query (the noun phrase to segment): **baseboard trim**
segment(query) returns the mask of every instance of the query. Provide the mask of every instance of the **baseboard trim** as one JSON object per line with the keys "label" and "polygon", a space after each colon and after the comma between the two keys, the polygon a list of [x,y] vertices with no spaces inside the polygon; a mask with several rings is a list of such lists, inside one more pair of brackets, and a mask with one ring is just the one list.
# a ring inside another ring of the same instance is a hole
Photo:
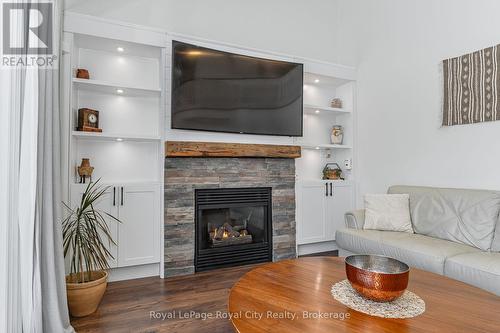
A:
{"label": "baseboard trim", "polygon": [[158,276],[160,275],[160,267],[158,262],[154,264],[150,264],[144,265],[115,268],[114,268],[109,271],[109,276],[108,281],[110,282],[126,280],[141,278],[147,277]]}
{"label": "baseboard trim", "polygon": [[307,244],[298,245],[298,252],[297,250],[298,256],[324,252],[334,251],[339,249],[335,242],[336,241],[326,241],[328,242],[323,242]]}

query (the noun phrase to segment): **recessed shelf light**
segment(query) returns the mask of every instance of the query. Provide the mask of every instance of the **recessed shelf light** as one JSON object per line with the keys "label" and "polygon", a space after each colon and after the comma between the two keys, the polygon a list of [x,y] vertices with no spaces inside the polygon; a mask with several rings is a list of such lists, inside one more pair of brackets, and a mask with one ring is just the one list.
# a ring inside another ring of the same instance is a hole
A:
{"label": "recessed shelf light", "polygon": [[118,94],[122,94],[125,92],[121,89],[117,89],[116,92]]}
{"label": "recessed shelf light", "polygon": [[116,138],[117,143],[118,142],[122,142],[124,140],[121,138]]}
{"label": "recessed shelf light", "polygon": [[315,113],[318,114],[320,113],[320,110],[315,110]]}
{"label": "recessed shelf light", "polygon": [[321,81],[318,79],[316,79],[315,78],[314,83],[318,83]]}
{"label": "recessed shelf light", "polygon": [[317,150],[319,150],[321,148],[317,146],[317,147],[314,148]]}
{"label": "recessed shelf light", "polygon": [[124,48],[122,47],[117,47],[117,49],[116,50],[121,53],[124,52]]}

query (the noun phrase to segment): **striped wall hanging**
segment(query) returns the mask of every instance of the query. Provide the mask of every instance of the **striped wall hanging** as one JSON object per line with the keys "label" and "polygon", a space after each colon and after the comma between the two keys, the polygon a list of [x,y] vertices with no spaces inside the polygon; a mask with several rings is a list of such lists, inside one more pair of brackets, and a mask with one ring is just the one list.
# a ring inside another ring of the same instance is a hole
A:
{"label": "striped wall hanging", "polygon": [[458,57],[449,59],[443,61],[444,85],[443,118],[443,126],[450,126],[500,120],[500,45],[498,45]]}

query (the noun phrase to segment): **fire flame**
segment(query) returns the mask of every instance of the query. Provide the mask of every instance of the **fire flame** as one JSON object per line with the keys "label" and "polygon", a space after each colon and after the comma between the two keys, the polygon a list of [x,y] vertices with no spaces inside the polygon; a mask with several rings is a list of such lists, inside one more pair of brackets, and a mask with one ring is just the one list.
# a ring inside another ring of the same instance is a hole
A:
{"label": "fire flame", "polygon": [[[223,239],[228,238],[229,238],[229,234],[227,230],[224,230],[222,237]],[[214,232],[213,233],[213,238],[215,238],[217,234],[218,228],[215,228]]]}

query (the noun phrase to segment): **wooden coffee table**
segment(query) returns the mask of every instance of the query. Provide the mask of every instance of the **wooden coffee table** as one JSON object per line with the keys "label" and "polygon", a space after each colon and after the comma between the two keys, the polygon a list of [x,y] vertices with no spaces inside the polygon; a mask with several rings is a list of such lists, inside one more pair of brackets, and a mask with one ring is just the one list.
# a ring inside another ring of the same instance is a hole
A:
{"label": "wooden coffee table", "polygon": [[229,313],[233,315],[232,322],[237,331],[241,333],[258,332],[326,332],[330,333],[335,332],[500,332],[500,297],[461,282],[432,273],[416,269],[411,269],[408,289],[421,297],[426,303],[426,312],[418,317],[407,319],[385,319],[364,314],[348,308],[335,300],[331,295],[330,291],[333,284],[346,278],[343,258],[331,257],[311,257],[273,263],[258,267],[244,275],[232,288],[229,298]]}

